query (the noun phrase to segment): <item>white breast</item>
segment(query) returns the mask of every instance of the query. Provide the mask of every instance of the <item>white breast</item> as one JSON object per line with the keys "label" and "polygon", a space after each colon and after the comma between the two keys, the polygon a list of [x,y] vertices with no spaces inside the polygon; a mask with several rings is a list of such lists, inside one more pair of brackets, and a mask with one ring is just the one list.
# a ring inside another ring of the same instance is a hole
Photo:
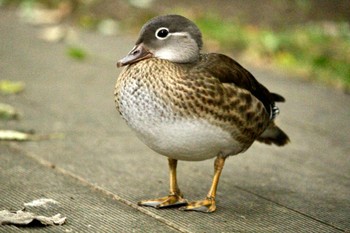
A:
{"label": "white breast", "polygon": [[165,156],[180,160],[187,160],[192,161],[210,159],[220,154],[225,155],[235,155],[243,150],[238,143],[233,139],[229,133],[216,126],[209,123],[203,119],[187,118],[176,116],[170,106],[172,103],[166,104],[155,101],[154,94],[138,86],[128,85],[128,89],[124,89],[120,94],[120,103],[119,107],[123,117],[131,128],[135,131],[138,138],[144,142],[149,147],[155,151]]}
{"label": "white breast", "polygon": [[159,122],[155,125],[150,125],[146,128],[142,128],[141,130],[137,130],[138,137],[147,145],[152,149],[161,154],[175,159],[192,161],[210,159],[220,154],[225,155],[230,155],[239,153],[242,149],[240,148],[238,143],[233,140],[229,133],[224,131],[218,127],[212,125],[202,120],[187,119],[189,120],[182,119],[171,122]]}

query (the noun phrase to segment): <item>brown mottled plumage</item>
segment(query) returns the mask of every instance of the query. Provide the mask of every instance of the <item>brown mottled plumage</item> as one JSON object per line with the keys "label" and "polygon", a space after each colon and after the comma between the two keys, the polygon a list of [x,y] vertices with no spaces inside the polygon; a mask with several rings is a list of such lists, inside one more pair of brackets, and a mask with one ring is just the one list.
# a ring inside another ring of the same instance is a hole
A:
{"label": "brown mottled plumage", "polygon": [[[140,205],[152,206],[157,208],[175,205],[187,205],[181,209],[211,212],[216,210],[215,199],[217,185],[226,157],[240,153],[249,148],[255,140],[269,144],[284,145],[289,141],[288,136],[274,124],[274,119],[279,111],[274,102],[284,101],[283,97],[275,93],[271,93],[246,70],[231,58],[221,54],[199,54],[202,44],[199,29],[190,21],[182,16],[174,15],[155,17],[142,28],[140,36],[133,50],[119,62],[118,66],[128,65],[120,75],[117,81],[115,92],[115,99],[117,108],[121,115],[136,134],[144,143],[157,152],[168,157],[171,181],[170,188],[170,195],[164,198],[142,201]],[[194,161],[207,159],[217,157],[215,161],[215,173],[212,186],[205,200],[189,203],[184,199],[177,185],[176,178],[176,170],[177,160],[190,160]]]}

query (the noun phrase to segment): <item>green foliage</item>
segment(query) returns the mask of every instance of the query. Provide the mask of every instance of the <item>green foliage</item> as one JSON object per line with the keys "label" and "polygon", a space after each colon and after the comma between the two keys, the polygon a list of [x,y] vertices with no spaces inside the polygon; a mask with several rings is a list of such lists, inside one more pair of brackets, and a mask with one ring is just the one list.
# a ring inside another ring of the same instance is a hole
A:
{"label": "green foliage", "polygon": [[219,41],[220,45],[226,49],[230,48],[236,52],[242,53],[248,56],[260,59],[267,60],[281,68],[305,74],[309,77],[337,85],[350,90],[350,28],[348,23],[336,23],[332,22],[322,23],[312,23],[286,28],[285,30],[273,31],[266,28],[260,28],[227,20],[223,20],[218,16],[211,16],[202,17],[197,19],[196,22],[204,34],[210,38]]}
{"label": "green foliage", "polygon": [[68,47],[67,50],[67,55],[73,59],[80,61],[82,61],[86,59],[87,55],[86,51],[84,49],[77,47]]}
{"label": "green foliage", "polygon": [[235,50],[242,50],[246,49],[248,45],[246,36],[245,29],[240,26],[239,24],[235,24],[230,22],[223,22],[221,18],[213,15],[210,16],[202,17],[195,20],[195,21],[198,26],[205,35],[213,39],[218,41],[225,47],[233,45]]}

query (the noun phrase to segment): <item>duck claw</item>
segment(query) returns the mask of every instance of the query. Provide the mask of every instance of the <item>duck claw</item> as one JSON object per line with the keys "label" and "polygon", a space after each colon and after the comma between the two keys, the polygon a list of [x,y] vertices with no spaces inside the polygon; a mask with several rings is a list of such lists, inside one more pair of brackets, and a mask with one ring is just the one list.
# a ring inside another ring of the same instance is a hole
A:
{"label": "duck claw", "polygon": [[187,205],[180,208],[179,208],[180,210],[189,211],[195,211],[209,213],[214,212],[216,209],[215,199],[209,198],[207,198],[207,199],[199,201],[191,202]]}
{"label": "duck claw", "polygon": [[186,199],[179,195],[168,195],[168,196],[156,199],[146,200],[138,202],[138,205],[142,206],[146,206],[156,208],[164,208],[175,207],[185,205],[188,203]]}

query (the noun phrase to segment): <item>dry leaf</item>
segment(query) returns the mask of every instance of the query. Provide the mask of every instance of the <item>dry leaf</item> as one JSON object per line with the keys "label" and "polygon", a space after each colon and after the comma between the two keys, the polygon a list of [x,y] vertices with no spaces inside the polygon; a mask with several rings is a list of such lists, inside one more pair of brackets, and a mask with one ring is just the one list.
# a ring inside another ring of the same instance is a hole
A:
{"label": "dry leaf", "polygon": [[0,142],[1,140],[8,141],[23,141],[32,140],[33,135],[31,134],[21,132],[12,130],[0,130]]}
{"label": "dry leaf", "polygon": [[4,211],[0,211],[0,225],[12,224],[15,225],[27,225],[31,224],[34,220],[36,220],[41,224],[44,226],[51,225],[61,225],[65,223],[66,217],[61,217],[61,214],[57,214],[53,216],[49,217],[33,214],[35,213],[20,210],[15,212],[11,212],[7,210],[2,210]]}
{"label": "dry leaf", "polygon": [[14,119],[18,119],[20,115],[16,109],[10,105],[6,104],[0,103],[0,119],[9,120]]}
{"label": "dry leaf", "polygon": [[12,94],[16,94],[22,92],[24,90],[24,86],[25,86],[23,82],[17,81],[19,82],[7,80],[0,80],[0,94],[4,94],[7,95]]}
{"label": "dry leaf", "polygon": [[58,203],[58,202],[52,199],[46,198],[39,198],[41,199],[37,199],[32,201],[28,203],[24,203],[24,206],[27,207],[44,207],[46,208],[51,204],[57,205]]}

